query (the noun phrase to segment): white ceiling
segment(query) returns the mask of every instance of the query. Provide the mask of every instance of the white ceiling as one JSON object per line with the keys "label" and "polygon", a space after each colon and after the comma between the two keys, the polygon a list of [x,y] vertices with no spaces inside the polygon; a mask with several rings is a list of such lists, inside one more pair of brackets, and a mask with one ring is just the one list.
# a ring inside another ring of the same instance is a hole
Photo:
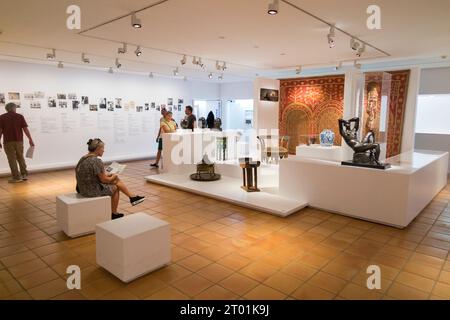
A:
{"label": "white ceiling", "polygon": [[[179,66],[181,74],[193,79],[207,79],[208,72],[213,72],[216,80],[219,73],[215,68],[215,60],[226,61],[228,66],[224,76],[226,81],[248,80],[258,74],[273,74],[295,69],[297,65],[316,67],[333,65],[340,61],[352,61],[357,57],[349,45],[350,37],[336,30],[336,48],[329,49],[326,37],[330,27],[280,0],[280,14],[271,17],[266,13],[269,0],[170,0],[138,13],[138,17],[142,20],[143,28],[139,30],[131,27],[129,16],[86,32],[74,31],[66,29],[66,7],[72,4],[80,5],[82,12],[82,30],[86,30],[103,23],[158,2],[157,0],[41,0],[37,1],[21,0],[1,0],[0,8],[0,55],[4,57],[21,57],[42,60],[50,48],[57,48],[57,59],[70,64],[80,64],[80,52],[87,52],[92,66],[106,68],[114,65],[114,59],[120,56],[124,71],[152,73],[171,76],[173,68]],[[287,0],[293,4],[309,12],[387,53],[387,55],[368,46],[362,57],[362,62],[420,58],[435,58],[444,55],[450,55],[450,24],[449,20],[450,0],[314,0]],[[376,3],[381,7],[383,29],[371,31],[366,26],[367,6]],[[130,46],[126,56],[116,54],[120,41],[143,46],[143,55],[138,59],[133,53],[136,47]],[[192,56],[201,56],[206,63],[205,70],[191,64]],[[188,63],[182,68],[180,64],[181,54],[188,54]]]}

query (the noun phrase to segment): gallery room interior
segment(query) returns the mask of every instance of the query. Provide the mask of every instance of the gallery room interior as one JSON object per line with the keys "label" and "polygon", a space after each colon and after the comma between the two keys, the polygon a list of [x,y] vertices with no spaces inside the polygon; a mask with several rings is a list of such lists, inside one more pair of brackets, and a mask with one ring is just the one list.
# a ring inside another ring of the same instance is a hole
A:
{"label": "gallery room interior", "polygon": [[0,9],[0,300],[450,300],[450,188],[448,183],[450,142],[450,2],[445,0],[320,0],[47,0],[35,1],[1,0]]}

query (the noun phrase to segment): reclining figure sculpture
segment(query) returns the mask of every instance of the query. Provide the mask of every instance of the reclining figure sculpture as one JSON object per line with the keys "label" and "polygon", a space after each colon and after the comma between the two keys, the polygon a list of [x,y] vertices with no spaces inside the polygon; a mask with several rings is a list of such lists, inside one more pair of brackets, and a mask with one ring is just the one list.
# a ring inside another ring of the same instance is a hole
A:
{"label": "reclining figure sculpture", "polygon": [[[359,128],[360,123],[360,119],[358,117],[347,120],[339,119],[339,128],[341,136],[343,137],[348,146],[350,146],[354,152],[353,158],[353,162],[356,164],[379,165],[377,166],[383,165],[379,162],[380,152],[380,145],[377,143],[375,143],[375,136],[373,131],[369,132],[362,141],[358,141],[357,135]],[[352,129],[352,124],[354,125]]]}

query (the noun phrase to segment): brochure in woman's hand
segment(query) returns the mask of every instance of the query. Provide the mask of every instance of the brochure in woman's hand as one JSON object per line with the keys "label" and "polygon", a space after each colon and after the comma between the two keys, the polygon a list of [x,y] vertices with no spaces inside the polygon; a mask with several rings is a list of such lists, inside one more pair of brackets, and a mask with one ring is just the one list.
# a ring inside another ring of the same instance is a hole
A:
{"label": "brochure in woman's hand", "polygon": [[126,166],[127,165],[119,164],[118,162],[114,162],[104,170],[106,170],[106,172],[113,174],[120,174],[125,170]]}

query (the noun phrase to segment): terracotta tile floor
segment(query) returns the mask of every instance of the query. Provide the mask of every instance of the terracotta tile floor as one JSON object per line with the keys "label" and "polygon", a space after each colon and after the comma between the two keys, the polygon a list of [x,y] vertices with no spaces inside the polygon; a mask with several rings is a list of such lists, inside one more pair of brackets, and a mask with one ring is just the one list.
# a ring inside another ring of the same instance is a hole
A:
{"label": "terracotta tile floor", "polygon": [[[450,184],[438,195],[407,229],[401,230],[308,208],[286,218],[281,218],[164,187],[146,183],[142,177],[149,174],[148,162],[131,162],[123,178],[132,190],[147,197],[147,201],[133,208],[122,198],[120,208],[123,213],[130,214],[142,211],[170,222],[172,229],[172,264],[126,285],[95,264],[95,234],[70,240],[57,227],[55,217],[55,195],[74,191],[74,179],[72,170],[33,174],[27,183],[12,185],[7,183],[7,177],[0,180],[0,299],[450,299]],[[69,291],[66,286],[66,267],[74,264],[80,266],[82,273],[82,289]],[[379,265],[382,273],[381,290],[366,289],[366,267],[373,264]]]}

